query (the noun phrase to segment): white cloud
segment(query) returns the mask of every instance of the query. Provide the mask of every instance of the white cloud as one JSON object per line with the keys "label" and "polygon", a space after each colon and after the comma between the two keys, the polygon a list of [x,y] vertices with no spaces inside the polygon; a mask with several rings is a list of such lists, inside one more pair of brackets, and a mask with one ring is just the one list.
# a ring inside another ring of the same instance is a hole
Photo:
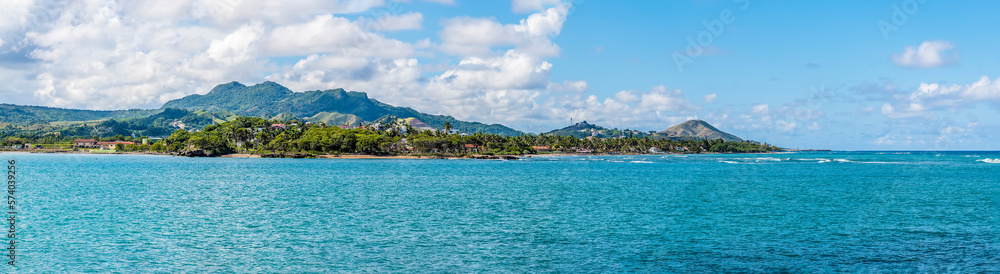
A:
{"label": "white cloud", "polygon": [[908,146],[914,143],[912,135],[902,136],[896,134],[888,133],[876,139],[874,142],[877,145],[883,145],[883,146],[900,144],[898,145]]}
{"label": "white cloud", "polygon": [[705,103],[712,103],[717,98],[717,94],[716,93],[712,93],[704,96],[703,99]]}
{"label": "white cloud", "polygon": [[[278,25],[291,24],[305,20],[316,14],[348,14],[362,12],[377,7],[383,6],[387,3],[383,0],[297,0],[283,1],[209,0],[198,1],[191,0],[190,14],[196,19],[200,19],[212,22],[220,26],[236,26],[255,21]],[[161,3],[163,0],[147,0],[147,2]]]}
{"label": "white cloud", "polygon": [[523,13],[541,10],[548,6],[557,5],[561,3],[561,0],[512,0],[512,11],[516,13]]}
{"label": "white cloud", "polygon": [[513,46],[521,52],[539,57],[549,57],[558,55],[559,49],[549,38],[558,35],[566,18],[569,8],[568,4],[563,4],[532,15],[516,24],[502,24],[493,19],[462,17],[447,20],[443,29],[440,33],[442,42],[439,47],[443,52],[464,57],[481,57],[491,55],[496,55],[492,48],[503,46]]}
{"label": "white cloud", "polygon": [[909,99],[913,101],[922,102],[927,102],[935,105],[952,106],[967,103],[991,101],[1000,101],[1000,78],[992,82],[988,76],[982,76],[979,80],[970,84],[962,85],[953,84],[951,85],[944,85],[936,83],[923,83],[919,86],[918,90],[910,95]]}
{"label": "white cloud", "polygon": [[667,111],[684,113],[693,112],[701,109],[691,104],[685,99],[682,91],[678,89],[672,90],[672,91],[661,85],[653,88],[651,92],[642,94],[638,106],[649,110],[658,111]]}
{"label": "white cloud", "polygon": [[584,92],[588,90],[590,85],[585,81],[572,81],[566,80],[562,83],[549,83],[546,89],[550,91],[559,92]]}
{"label": "white cloud", "polygon": [[631,103],[638,102],[640,97],[635,94],[636,92],[632,90],[624,90],[615,94],[614,97],[617,100],[624,103]]}
{"label": "white cloud", "polygon": [[982,76],[978,81],[968,84],[961,85],[957,84],[921,83],[917,90],[905,96],[897,96],[890,102],[886,102],[882,105],[881,113],[890,118],[915,118],[935,119],[939,116],[934,112],[943,110],[952,111],[968,108],[980,103],[1000,104],[1000,78],[992,80],[987,76]]}
{"label": "white cloud", "polygon": [[680,122],[695,118],[694,113],[702,109],[690,103],[685,97],[681,90],[670,90],[663,86],[657,86],[646,92],[631,90],[620,91],[612,97],[602,98],[592,95],[575,94],[556,97],[542,103],[541,107],[547,111],[541,112],[533,119],[538,120],[562,121],[571,117],[578,121],[584,120],[609,127],[621,127],[654,129],[661,130]]}
{"label": "white cloud", "polygon": [[[216,84],[232,81],[255,82],[278,68],[268,64],[268,57],[292,55],[311,55],[336,57],[358,56],[372,62],[405,58],[415,54],[411,45],[363,30],[358,22],[336,17],[329,14],[356,12],[383,5],[384,1],[297,1],[278,4],[262,1],[212,1],[190,0],[166,1],[142,0],[123,2],[106,0],[59,3],[48,1],[17,1],[14,9],[0,8],[0,12],[30,10],[29,15],[16,16],[0,23],[0,34],[5,42],[0,48],[0,54],[23,54],[32,59],[30,64],[18,67],[29,75],[35,75],[30,83],[17,82],[19,86],[4,89],[32,89],[38,104],[62,107],[108,109],[147,107],[159,107],[163,102],[196,92],[205,92]],[[391,19],[396,28],[412,28],[419,14],[407,13]],[[9,41],[9,37],[20,37],[16,44]],[[288,34],[282,39],[273,39],[274,35]],[[310,16],[316,13],[327,14],[323,16]]]}
{"label": "white cloud", "polygon": [[765,115],[769,113],[769,106],[766,104],[760,104],[758,105],[754,105],[752,108],[751,113],[758,115]]}
{"label": "white cloud", "polygon": [[938,40],[936,41],[925,41],[917,47],[910,46],[906,47],[903,53],[894,54],[890,59],[896,66],[910,68],[927,68],[947,66],[955,64],[960,61],[960,57],[958,53],[954,51],[954,47],[952,43],[947,41]]}
{"label": "white cloud", "polygon": [[[1,95],[33,96],[38,104],[61,107],[100,109],[156,108],[166,101],[194,93],[205,93],[220,82],[239,81],[249,84],[271,79],[296,91],[339,88],[366,92],[380,101],[431,113],[452,115],[459,119],[503,123],[524,130],[524,122],[543,127],[561,125],[570,117],[616,127],[662,129],[694,117],[702,108],[691,103],[681,90],[658,86],[643,91],[626,89],[606,98],[588,94],[589,82],[576,79],[553,81],[549,78],[555,66],[549,60],[559,55],[559,47],[551,40],[561,33],[570,4],[556,1],[523,4],[536,12],[512,23],[502,23],[494,19],[464,17],[442,20],[441,43],[435,46],[428,37],[411,43],[389,38],[379,32],[422,28],[423,14],[412,12],[393,15],[363,14],[352,21],[337,14],[363,11],[397,2],[375,1],[299,1],[277,4],[271,2],[222,0],[132,1],[96,0],[57,5],[58,14],[37,24],[17,14],[0,22],[0,54],[22,49],[34,62],[16,69],[0,66],[1,74],[11,76],[7,86],[0,86]],[[26,9],[34,12],[47,7],[40,0]],[[716,94],[700,97],[710,103]],[[14,8],[0,10],[5,15]]]}
{"label": "white cloud", "polygon": [[776,123],[777,130],[778,129],[782,131],[789,132],[793,131],[796,127],[796,123],[783,120],[778,120]]}
{"label": "white cloud", "polygon": [[223,40],[213,40],[210,45],[207,51],[208,56],[217,62],[230,66],[252,60],[257,56],[253,45],[261,35],[263,31],[263,27],[259,25],[247,25],[228,35]]}
{"label": "white cloud", "polygon": [[806,129],[811,130],[820,130],[820,125],[816,122],[812,122],[812,124],[807,127],[806,128]]}
{"label": "white cloud", "polygon": [[541,89],[547,86],[552,64],[516,50],[508,50],[503,56],[494,58],[484,58],[472,57],[461,60],[457,69],[449,70],[434,78],[434,81],[448,84],[454,88],[466,90],[483,89]]}
{"label": "white cloud", "polygon": [[421,13],[415,12],[410,12],[400,15],[384,15],[374,22],[370,23],[373,26],[369,26],[369,30],[380,31],[416,30],[420,30],[423,17]]}
{"label": "white cloud", "polygon": [[263,45],[269,56],[294,56],[333,52],[339,52],[346,55],[369,57],[400,58],[409,56],[415,52],[412,45],[395,40],[386,38],[380,34],[365,31],[360,23],[343,18],[327,14],[318,16],[307,22],[277,27],[270,33],[267,43]]}

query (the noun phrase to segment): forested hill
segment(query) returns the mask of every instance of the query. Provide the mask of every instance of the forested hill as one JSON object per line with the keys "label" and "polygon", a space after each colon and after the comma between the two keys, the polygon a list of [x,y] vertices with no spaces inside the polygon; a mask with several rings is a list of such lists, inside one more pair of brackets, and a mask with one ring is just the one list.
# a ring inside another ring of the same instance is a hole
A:
{"label": "forested hill", "polygon": [[[567,127],[559,129],[544,133],[546,135],[571,136],[578,138],[584,138],[592,135],[592,132],[598,132],[598,134],[604,134],[605,128],[583,121]],[[598,135],[599,137],[603,135]]]}
{"label": "forested hill", "polygon": [[471,133],[480,132],[512,136],[520,135],[524,133],[502,125],[460,121],[450,116],[434,115],[419,112],[410,108],[398,107],[383,103],[368,97],[366,93],[349,91],[341,89],[301,92],[294,92],[285,87],[273,82],[266,82],[251,86],[247,86],[237,82],[218,85],[205,95],[191,95],[167,102],[162,108],[178,108],[191,110],[226,111],[242,116],[271,117],[284,113],[313,122],[340,123],[359,120],[367,122],[373,122],[387,116],[394,116],[402,119],[414,117],[435,128],[441,128],[449,121],[453,128],[463,132]]}
{"label": "forested hill", "polygon": [[146,117],[160,112],[160,110],[142,110],[138,109],[128,110],[102,111],[90,110],[69,109],[35,106],[26,106],[7,104],[0,104],[0,123],[4,123],[22,125],[37,124],[41,124],[58,121],[88,121],[108,119],[122,119]]}

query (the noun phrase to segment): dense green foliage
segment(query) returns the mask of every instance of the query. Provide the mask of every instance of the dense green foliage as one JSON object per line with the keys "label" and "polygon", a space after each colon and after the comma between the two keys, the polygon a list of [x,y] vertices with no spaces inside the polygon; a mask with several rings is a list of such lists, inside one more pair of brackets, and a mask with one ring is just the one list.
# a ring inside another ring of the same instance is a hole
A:
{"label": "dense green foliage", "polygon": [[377,129],[373,124],[363,128],[345,129],[333,126],[287,122],[285,129],[268,126],[279,121],[250,117],[239,117],[233,121],[207,127],[201,132],[190,133],[182,130],[177,131],[163,141],[166,151],[187,154],[193,151],[204,151],[208,156],[230,153],[285,154],[293,153],[310,155],[333,154],[398,155],[415,154],[465,155],[470,154],[531,154],[543,152],[626,153],[648,153],[654,151],[689,153],[718,152],[768,152],[781,150],[770,145],[747,142],[727,142],[720,140],[680,140],[641,138],[582,139],[569,136],[537,135],[505,136],[479,133],[471,135],[447,134],[442,131],[420,131],[409,129],[405,130],[392,123],[388,128]]}
{"label": "dense green foliage", "polygon": [[387,116],[406,118],[411,117],[416,118],[435,128],[442,128],[447,121],[456,129],[468,133],[479,132],[515,136],[524,133],[498,124],[487,125],[482,123],[460,121],[450,116],[432,115],[419,112],[410,108],[392,106],[369,98],[366,93],[346,91],[342,89],[320,91],[294,92],[276,83],[266,82],[248,87],[237,82],[233,82],[215,87],[206,95],[192,95],[165,103],[163,108],[179,108],[191,110],[228,111],[238,115],[271,118],[281,114],[302,118],[304,121],[325,123],[350,121],[356,117],[365,122],[372,122]]}
{"label": "dense green foliage", "polygon": [[641,138],[668,139],[676,141],[691,140],[697,141],[702,140],[709,140],[722,139],[726,141],[737,142],[742,142],[743,140],[736,136],[717,129],[706,122],[699,120],[691,120],[680,124],[673,126],[666,130],[659,132],[650,131],[646,132],[642,131],[626,129],[609,129],[583,121],[562,129],[554,130],[544,134],[549,135],[570,136],[578,138],[585,138],[591,136],[599,138]]}
{"label": "dense green foliage", "polygon": [[[20,141],[7,142],[11,144],[38,143],[48,144],[69,143],[78,138],[111,141],[121,140],[132,141],[133,136],[137,137],[141,136],[164,137],[173,133],[181,124],[190,129],[202,128],[213,124],[213,113],[204,112],[203,111],[193,112],[181,109],[172,109],[168,108],[150,116],[140,118],[120,119],[112,119],[93,122],[86,122],[68,123],[64,125],[53,125],[39,124],[27,126],[10,124],[0,127],[0,138]],[[224,122],[223,117],[231,117],[224,113],[214,113],[217,118],[216,122]]]}
{"label": "dense green foliage", "polygon": [[[166,139],[147,145],[119,145],[118,151],[150,151],[195,156],[215,156],[233,153],[246,153],[277,156],[296,155],[344,154],[395,155],[430,154],[456,156],[474,154],[499,155],[512,155],[554,152],[559,153],[699,153],[708,152],[740,153],[780,151],[778,147],[750,142],[729,142],[721,140],[676,140],[651,137],[581,138],[548,134],[511,136],[478,133],[470,135],[460,134],[448,134],[443,131],[421,131],[402,123],[370,124],[364,127],[346,129],[321,123],[310,124],[293,121],[268,120],[256,117],[236,117],[220,124],[209,124],[200,131],[173,130]],[[109,120],[87,126],[77,126],[61,131],[57,134],[40,130],[28,130],[7,126],[0,134],[0,145],[8,146],[13,144],[40,143],[46,144],[71,143],[74,137],[91,137],[103,141],[137,141],[147,138],[143,136],[133,138],[130,134],[136,132],[160,133],[169,129],[162,125],[170,121],[183,121],[194,124],[212,122],[210,114],[176,109],[167,109],[160,113],[149,117],[119,121]],[[271,125],[282,123],[284,128]]]}
{"label": "dense green foliage", "polygon": [[136,118],[148,116],[159,112],[159,110],[143,110],[135,109],[129,110],[103,111],[68,109],[33,106],[23,106],[7,104],[0,104],[0,123],[6,123],[18,125],[41,124],[59,121],[88,121],[108,119],[123,119]]}

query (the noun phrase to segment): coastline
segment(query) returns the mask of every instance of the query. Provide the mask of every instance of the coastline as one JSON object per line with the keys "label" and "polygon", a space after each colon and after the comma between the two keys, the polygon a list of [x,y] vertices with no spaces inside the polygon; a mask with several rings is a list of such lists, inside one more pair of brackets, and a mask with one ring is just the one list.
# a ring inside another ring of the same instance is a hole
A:
{"label": "coastline", "polygon": [[[542,157],[568,157],[591,156],[644,156],[667,155],[693,155],[704,154],[708,155],[719,154],[775,154],[794,153],[790,151],[786,152],[741,153],[721,153],[717,152],[693,153],[665,153],[653,154],[631,153],[617,153],[613,154],[603,153],[557,153],[535,154],[511,155],[484,155],[476,154],[460,156],[432,155],[375,155],[353,154],[336,154],[315,155],[308,157],[265,157],[259,154],[238,153],[207,157],[208,158],[303,158],[326,159],[411,159],[415,160],[440,159],[472,159],[495,160],[514,160],[523,158]],[[164,156],[189,157],[189,156],[168,153],[146,152],[124,152],[102,153],[94,153],[87,151],[55,150],[0,150],[0,153],[42,153],[110,155],[141,155]]]}

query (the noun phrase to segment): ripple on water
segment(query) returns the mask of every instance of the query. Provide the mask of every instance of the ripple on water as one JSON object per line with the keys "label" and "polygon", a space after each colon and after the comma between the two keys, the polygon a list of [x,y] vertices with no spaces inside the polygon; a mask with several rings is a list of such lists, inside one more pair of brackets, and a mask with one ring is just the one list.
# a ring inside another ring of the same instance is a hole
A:
{"label": "ripple on water", "polygon": [[[996,174],[987,164],[1000,163],[1000,156],[982,151],[976,163],[961,153],[910,155],[835,152],[754,155],[631,156],[536,157],[524,162],[476,161],[308,159],[219,159],[112,155],[76,160],[66,155],[16,155],[27,183],[18,200],[28,228],[18,235],[25,245],[22,269],[27,272],[423,272],[994,272],[1000,268],[1000,242]],[[912,164],[868,166],[879,162]],[[933,157],[932,169],[921,165]]]}

